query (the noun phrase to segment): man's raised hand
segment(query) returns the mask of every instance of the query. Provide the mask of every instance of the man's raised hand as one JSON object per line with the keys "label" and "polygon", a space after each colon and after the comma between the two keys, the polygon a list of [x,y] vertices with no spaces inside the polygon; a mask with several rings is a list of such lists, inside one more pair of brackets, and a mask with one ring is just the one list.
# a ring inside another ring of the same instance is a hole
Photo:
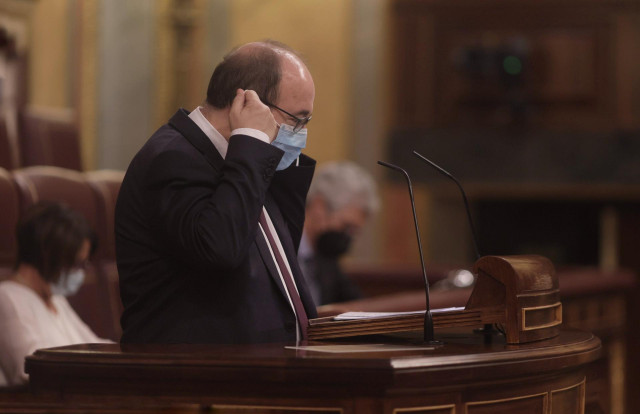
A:
{"label": "man's raised hand", "polygon": [[252,90],[246,90],[238,89],[230,108],[229,117],[230,127],[232,131],[239,128],[250,128],[262,131],[268,135],[270,142],[274,140],[277,134],[278,129],[277,124],[269,107],[261,102],[256,92]]}

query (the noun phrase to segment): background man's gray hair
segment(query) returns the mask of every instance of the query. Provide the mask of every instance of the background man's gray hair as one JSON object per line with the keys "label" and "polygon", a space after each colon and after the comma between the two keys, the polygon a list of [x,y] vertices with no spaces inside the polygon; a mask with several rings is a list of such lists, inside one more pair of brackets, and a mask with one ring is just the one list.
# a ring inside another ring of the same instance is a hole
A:
{"label": "background man's gray hair", "polygon": [[379,201],[375,182],[370,174],[353,162],[347,161],[335,161],[326,163],[319,167],[315,173],[307,197],[308,202],[318,195],[323,197],[326,201],[330,209],[334,211],[351,204],[361,207],[369,214],[374,213],[379,209]]}

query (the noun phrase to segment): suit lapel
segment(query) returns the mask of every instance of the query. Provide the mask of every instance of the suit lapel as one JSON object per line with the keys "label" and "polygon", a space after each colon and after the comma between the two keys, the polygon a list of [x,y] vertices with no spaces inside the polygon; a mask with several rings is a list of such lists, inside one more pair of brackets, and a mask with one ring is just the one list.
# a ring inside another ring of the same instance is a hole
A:
{"label": "suit lapel", "polygon": [[310,319],[316,315],[315,305],[311,296],[307,288],[306,282],[299,267],[297,260],[297,253],[294,249],[292,241],[286,224],[280,210],[268,192],[265,199],[265,206],[277,232],[293,275],[299,294],[309,318]]}
{"label": "suit lapel", "polygon": [[263,231],[258,230],[255,240],[260,254],[265,265],[270,275],[282,294],[286,300],[287,295],[286,291],[278,272],[274,259],[271,254],[268,244],[268,242],[262,232]]}
{"label": "suit lapel", "polygon": [[220,170],[224,161],[224,160],[208,137],[189,117],[187,111],[183,109],[179,109],[172,117],[169,121],[169,125],[170,125],[180,132],[182,136],[186,139],[204,156],[208,163],[212,165],[216,170]]}

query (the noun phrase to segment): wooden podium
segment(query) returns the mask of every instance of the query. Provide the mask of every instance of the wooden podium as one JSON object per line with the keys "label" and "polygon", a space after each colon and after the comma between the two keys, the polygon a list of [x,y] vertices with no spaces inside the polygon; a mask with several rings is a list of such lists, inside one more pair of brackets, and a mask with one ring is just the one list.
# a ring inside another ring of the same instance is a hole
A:
{"label": "wooden podium", "polygon": [[[42,350],[27,358],[26,368],[31,378],[31,389],[34,394],[31,411],[22,406],[23,412],[57,411],[59,407],[73,408],[75,412],[156,412],[161,409],[179,412],[198,412],[202,406],[214,407],[214,413],[357,413],[378,414],[407,413],[452,414],[511,413],[584,414],[586,386],[586,365],[599,357],[600,341],[591,334],[580,331],[563,331],[554,338],[534,343],[515,345],[505,344],[503,335],[495,336],[492,343],[485,343],[484,336],[479,334],[440,332],[439,338],[445,342],[444,346],[431,349],[404,342],[405,350],[375,350],[375,346],[338,353],[286,348],[284,344],[252,345],[218,345],[128,346],[113,344],[90,344]],[[363,341],[341,342],[342,346],[362,346]],[[0,403],[0,412],[10,411],[11,406]],[[327,349],[329,343],[315,344]]]}
{"label": "wooden podium", "polygon": [[[562,321],[562,308],[560,297],[558,280],[552,262],[541,256],[529,255],[519,256],[486,256],[478,260],[473,269],[477,277],[474,289],[464,309],[433,314],[434,328],[479,327],[486,325],[497,325],[504,331],[507,343],[516,344],[552,338],[559,334]],[[332,317],[310,320],[309,338],[317,340],[374,334],[411,331],[421,331],[424,326],[424,315],[410,314],[390,317],[353,320],[336,320]]]}
{"label": "wooden podium", "polygon": [[[321,320],[311,325],[317,337],[344,336],[348,338],[312,341],[307,344],[203,345],[142,345],[88,344],[40,350],[26,359],[26,370],[30,377],[31,394],[22,400],[21,412],[57,411],[67,409],[83,412],[155,412],[160,409],[178,412],[198,412],[205,406],[217,413],[386,413],[473,414],[498,413],[582,414],[585,410],[585,395],[587,391],[587,366],[601,355],[601,341],[588,332],[560,329],[558,287],[553,267],[546,259],[535,256],[485,257],[476,264],[478,282],[466,308],[447,315],[448,324],[436,321],[437,337],[445,345],[431,348],[421,342],[420,327],[396,329],[400,318],[384,322],[375,329],[369,329],[371,323],[358,324]],[[506,333],[474,333],[470,327],[489,323],[501,325]],[[16,407],[0,400],[0,412]]]}

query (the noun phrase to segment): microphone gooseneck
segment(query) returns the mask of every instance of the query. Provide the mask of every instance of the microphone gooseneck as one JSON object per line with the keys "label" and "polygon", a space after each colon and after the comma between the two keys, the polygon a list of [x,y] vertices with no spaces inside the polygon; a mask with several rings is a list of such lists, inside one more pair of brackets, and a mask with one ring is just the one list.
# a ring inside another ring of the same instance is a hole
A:
{"label": "microphone gooseneck", "polygon": [[403,173],[407,181],[410,197],[416,233],[420,257],[424,281],[426,297],[426,305],[424,327],[424,341],[434,344],[437,343],[434,339],[434,331],[433,320],[430,308],[429,287],[428,279],[426,273],[420,236],[413,192],[411,180],[406,170],[403,169],[395,165],[382,161],[378,161],[378,164]]}
{"label": "microphone gooseneck", "polygon": [[477,259],[480,259],[481,256],[478,247],[477,235],[475,229],[472,219],[468,202],[467,198],[462,186],[458,180],[452,175],[441,167],[436,164],[419,153],[413,149],[413,153],[422,160],[430,165],[435,169],[441,173],[455,182],[460,190],[462,195],[467,215],[468,220],[472,234],[473,242]]}

